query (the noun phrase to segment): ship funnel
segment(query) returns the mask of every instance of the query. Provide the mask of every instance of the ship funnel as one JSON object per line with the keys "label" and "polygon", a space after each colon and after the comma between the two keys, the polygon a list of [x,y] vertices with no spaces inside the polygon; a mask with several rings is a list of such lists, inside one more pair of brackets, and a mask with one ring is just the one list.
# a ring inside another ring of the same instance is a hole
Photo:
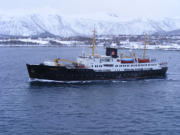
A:
{"label": "ship funnel", "polygon": [[117,48],[107,47],[106,50],[106,56],[112,56],[113,58],[117,58],[118,57],[117,54]]}

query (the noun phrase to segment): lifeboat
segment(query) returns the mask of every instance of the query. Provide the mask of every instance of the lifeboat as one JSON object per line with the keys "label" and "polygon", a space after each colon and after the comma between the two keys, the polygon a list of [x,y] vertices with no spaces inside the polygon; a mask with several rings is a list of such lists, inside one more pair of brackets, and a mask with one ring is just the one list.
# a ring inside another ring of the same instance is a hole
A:
{"label": "lifeboat", "polygon": [[122,58],[121,61],[121,63],[133,63],[134,61],[134,59],[132,58]]}
{"label": "lifeboat", "polygon": [[151,61],[148,59],[142,59],[138,58],[138,63],[149,63]]}

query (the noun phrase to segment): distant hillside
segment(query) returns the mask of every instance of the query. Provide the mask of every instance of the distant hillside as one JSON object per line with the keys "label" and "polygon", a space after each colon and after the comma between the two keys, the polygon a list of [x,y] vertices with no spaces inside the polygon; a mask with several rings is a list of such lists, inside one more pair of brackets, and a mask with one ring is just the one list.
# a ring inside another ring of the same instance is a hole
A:
{"label": "distant hillside", "polygon": [[176,36],[174,35],[180,36],[180,29],[175,30],[166,32],[158,32],[154,34],[156,35],[163,35]]}

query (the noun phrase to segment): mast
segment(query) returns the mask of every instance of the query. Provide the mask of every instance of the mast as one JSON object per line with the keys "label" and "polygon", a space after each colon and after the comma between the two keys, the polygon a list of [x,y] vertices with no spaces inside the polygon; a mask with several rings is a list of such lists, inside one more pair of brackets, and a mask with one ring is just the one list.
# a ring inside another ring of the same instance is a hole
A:
{"label": "mast", "polygon": [[93,35],[93,46],[91,47],[92,49],[92,56],[94,56],[95,48],[95,31],[96,33],[95,28],[94,26]]}
{"label": "mast", "polygon": [[144,50],[143,59],[145,59],[146,55],[146,51],[147,39],[147,33],[145,34],[144,43]]}

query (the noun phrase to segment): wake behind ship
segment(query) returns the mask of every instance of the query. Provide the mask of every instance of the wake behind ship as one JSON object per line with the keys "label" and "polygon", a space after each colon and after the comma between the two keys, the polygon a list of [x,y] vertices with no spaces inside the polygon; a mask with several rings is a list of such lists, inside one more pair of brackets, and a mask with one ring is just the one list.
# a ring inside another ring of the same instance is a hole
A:
{"label": "wake behind ship", "polygon": [[[78,81],[101,80],[116,80],[135,79],[154,78],[161,77],[165,77],[168,68],[166,62],[157,62],[156,59],[146,58],[145,54],[146,46],[147,45],[145,45],[143,58],[138,58],[134,52],[133,55],[129,56],[124,56],[123,54],[117,55],[117,48],[109,47],[106,48],[106,55],[96,55],[94,54],[95,48],[95,31],[94,29],[93,40],[92,53],[91,55],[87,55],[83,54],[77,58],[76,62],[74,62],[69,60],[58,58],[53,61],[46,61],[41,64],[35,65],[26,64],[28,70],[29,76],[33,81],[33,79],[63,81]],[[63,62],[68,62],[71,64],[65,65],[63,64]]]}

